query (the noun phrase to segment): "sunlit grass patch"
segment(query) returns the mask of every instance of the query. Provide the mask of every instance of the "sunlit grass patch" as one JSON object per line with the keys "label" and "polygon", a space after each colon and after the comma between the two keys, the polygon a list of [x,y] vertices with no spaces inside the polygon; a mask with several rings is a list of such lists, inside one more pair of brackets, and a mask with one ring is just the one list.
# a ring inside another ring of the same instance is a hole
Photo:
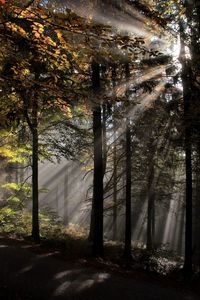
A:
{"label": "sunlit grass patch", "polygon": [[70,223],[69,224],[65,229],[66,230],[64,230],[67,235],[72,236],[74,237],[72,238],[79,239],[83,239],[87,238],[88,234],[88,230],[87,230],[79,225],[78,224],[74,224]]}
{"label": "sunlit grass patch", "polygon": [[[69,224],[66,228],[64,225],[60,224],[54,225],[55,226],[50,225],[50,228],[46,228],[41,228],[41,232],[43,232],[42,238],[41,242],[46,246],[51,247],[53,247],[62,251],[66,258],[76,259],[77,258],[82,258],[90,254],[90,244],[88,240],[88,234],[87,230],[76,224]],[[44,233],[44,229],[45,229],[45,235]]]}

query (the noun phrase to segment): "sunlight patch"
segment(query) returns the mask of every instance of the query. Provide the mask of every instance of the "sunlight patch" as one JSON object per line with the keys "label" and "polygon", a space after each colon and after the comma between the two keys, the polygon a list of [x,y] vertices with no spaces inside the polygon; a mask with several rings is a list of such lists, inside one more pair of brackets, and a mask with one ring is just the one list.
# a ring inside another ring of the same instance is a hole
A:
{"label": "sunlight patch", "polygon": [[67,289],[71,286],[71,282],[69,281],[65,281],[67,282],[62,283],[55,291],[53,294],[55,295],[53,296],[57,296],[62,295],[65,291]]}
{"label": "sunlight patch", "polygon": [[51,252],[37,255],[37,258],[41,259],[39,258],[43,258],[47,257],[52,256],[59,253],[59,251],[53,251],[55,252]]}
{"label": "sunlight patch", "polygon": [[101,283],[102,282],[108,279],[109,277],[110,279],[110,274],[106,273],[100,273],[96,275],[95,282]]}
{"label": "sunlight patch", "polygon": [[89,279],[85,280],[83,282],[79,282],[77,287],[77,291],[81,291],[87,288],[90,288],[95,282],[95,280],[93,279]]}
{"label": "sunlight patch", "polygon": [[22,274],[27,272],[31,270],[33,267],[33,265],[28,265],[30,266],[27,266],[22,269],[18,272],[18,274]]}
{"label": "sunlight patch", "polygon": [[66,276],[74,274],[81,272],[81,269],[78,269],[74,270],[68,270],[57,273],[54,277],[54,279],[59,280],[57,279],[61,279]]}

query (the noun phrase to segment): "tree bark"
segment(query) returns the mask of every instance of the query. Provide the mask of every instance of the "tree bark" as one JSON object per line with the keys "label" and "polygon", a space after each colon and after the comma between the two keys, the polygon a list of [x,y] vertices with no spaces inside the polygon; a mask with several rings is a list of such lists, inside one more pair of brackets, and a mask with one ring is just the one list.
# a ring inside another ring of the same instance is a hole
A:
{"label": "tree bark", "polygon": [[149,147],[149,154],[148,159],[149,163],[148,172],[148,178],[147,195],[148,199],[147,216],[147,249],[151,251],[152,250],[154,249],[154,241],[155,221],[155,158],[157,145],[155,143],[155,138],[150,138]]}
{"label": "tree bark", "polygon": [[[125,239],[124,252],[124,256],[127,260],[132,258],[131,247],[131,180],[132,182],[131,173],[131,138],[130,121],[128,115],[128,111],[127,109],[126,126],[126,176],[126,197],[125,218]],[[128,62],[125,66],[125,72],[127,81],[128,80],[130,76],[129,66]],[[128,98],[128,94],[127,92],[127,96]]]}
{"label": "tree bark", "polygon": [[113,124],[114,128],[113,137],[114,135],[114,141],[113,158],[113,240],[116,240],[117,236],[117,155],[116,138],[116,128],[115,119]]}
{"label": "tree bark", "polygon": [[68,168],[65,172],[64,183],[64,223],[66,227],[69,223],[69,209],[68,200],[69,202],[68,195],[68,191],[69,185],[68,187],[69,183],[69,179]]}
{"label": "tree bark", "polygon": [[[116,143],[117,135],[117,127],[115,113],[115,106],[114,104],[113,115],[113,137],[114,141],[113,150],[113,225],[112,223],[113,231],[113,240],[116,240],[117,238],[117,147]],[[112,80],[113,90],[115,89],[116,83],[116,67],[115,64],[112,68]]]}
{"label": "tree bark", "polygon": [[186,125],[185,132],[185,156],[186,178],[186,188],[185,199],[186,203],[185,218],[185,251],[184,268],[184,272],[186,276],[190,276],[191,275],[193,271],[192,267],[193,241],[192,234],[193,236],[193,232],[192,219],[193,221],[192,207],[193,203],[192,198],[192,160],[191,139],[191,129],[187,126]]}
{"label": "tree bark", "polygon": [[[36,243],[40,241],[39,215],[39,203],[38,180],[38,101],[37,97],[34,92],[30,93],[21,93],[23,101],[23,104],[24,116],[26,120],[32,136],[32,166],[31,164],[32,172],[32,237]],[[31,118],[29,115],[28,110],[31,109]]]}
{"label": "tree bark", "polygon": [[107,113],[106,105],[104,104],[103,103],[103,108],[102,125],[102,141],[103,139],[102,148],[103,165],[103,174],[105,174],[107,162],[107,142],[106,129]]}
{"label": "tree bark", "polygon": [[[93,247],[93,255],[103,257],[103,155],[102,146],[103,148],[102,141],[102,125],[101,104],[96,103],[93,109],[93,125],[94,147],[94,166],[93,189],[93,199],[92,203],[91,224],[92,226],[91,231],[91,235]],[[100,73],[99,64],[93,61],[92,64],[92,79],[93,91],[98,92],[100,88]]]}
{"label": "tree bark", "polygon": [[191,109],[190,109],[192,97],[192,93],[191,88],[192,88],[191,81],[191,76],[192,72],[190,64],[186,57],[185,46],[184,37],[185,39],[184,28],[181,22],[180,24],[180,30],[181,50],[180,55],[181,53],[182,73],[181,75],[182,79],[183,92],[184,110],[184,114],[185,136],[185,164],[186,180],[185,201],[186,205],[185,212],[185,246],[184,269],[184,275],[187,277],[191,275],[193,271],[192,266],[192,257],[193,241],[192,237],[193,233],[192,222],[193,218],[192,213],[192,207],[193,203],[192,198],[192,145],[191,138],[192,134],[191,121]]}
{"label": "tree bark", "polygon": [[32,236],[34,240],[34,241],[38,242],[40,240],[39,225],[39,208],[38,197],[39,199],[38,192],[38,104],[37,99],[33,99],[32,118]]}
{"label": "tree bark", "polygon": [[96,256],[103,256],[103,169],[102,146],[102,132],[101,111],[101,107],[99,106],[93,110],[93,123],[94,145],[94,170],[93,193],[93,254]]}
{"label": "tree bark", "polygon": [[128,118],[127,117],[126,126],[126,198],[125,225],[125,238],[124,257],[129,260],[132,256],[131,249],[131,135],[130,126]]}
{"label": "tree bark", "polygon": [[155,198],[154,189],[154,163],[150,165],[150,167],[148,179],[148,200],[147,219],[147,249],[149,250],[153,250],[154,246],[154,209],[155,201],[154,196]]}

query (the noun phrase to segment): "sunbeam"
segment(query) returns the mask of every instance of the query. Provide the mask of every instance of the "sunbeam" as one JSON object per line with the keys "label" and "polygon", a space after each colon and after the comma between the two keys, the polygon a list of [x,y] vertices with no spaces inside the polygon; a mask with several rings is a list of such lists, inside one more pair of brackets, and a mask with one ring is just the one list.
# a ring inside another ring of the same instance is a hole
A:
{"label": "sunbeam", "polygon": [[148,41],[159,32],[158,27],[155,26],[151,20],[146,17],[141,15],[137,10],[127,4],[124,3],[123,9],[116,5],[111,4],[111,5],[107,4],[103,7],[94,6],[93,4],[85,3],[81,5],[80,2],[74,1],[69,1],[67,4],[68,8],[75,12],[78,15],[88,20],[92,20],[100,24],[109,25],[114,28],[118,31],[123,32],[127,32],[133,35],[145,37]]}
{"label": "sunbeam", "polygon": [[160,66],[146,70],[144,74],[142,75],[138,75],[138,71],[129,81],[124,81],[116,86],[113,90],[114,91],[109,92],[108,96],[116,95],[118,97],[123,96],[125,92],[131,88],[137,87],[138,86],[144,82],[153,78],[164,73],[167,67],[167,65],[163,66]]}
{"label": "sunbeam", "polygon": [[140,116],[144,113],[144,111],[152,107],[153,104],[158,98],[162,92],[164,88],[165,84],[165,82],[160,82],[154,89],[154,90],[150,95],[149,93],[143,94],[139,97],[137,98],[137,102],[139,102],[140,103],[136,105],[131,109],[130,109],[128,113],[128,117],[132,118],[133,121],[136,122]]}

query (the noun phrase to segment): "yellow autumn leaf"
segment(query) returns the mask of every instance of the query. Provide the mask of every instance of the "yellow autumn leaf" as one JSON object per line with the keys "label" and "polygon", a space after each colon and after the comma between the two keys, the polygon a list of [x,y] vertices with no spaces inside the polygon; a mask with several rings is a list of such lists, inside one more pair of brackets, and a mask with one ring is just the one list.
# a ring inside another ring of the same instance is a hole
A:
{"label": "yellow autumn leaf", "polygon": [[22,74],[25,75],[25,76],[30,74],[30,70],[27,68],[26,68],[22,70]]}
{"label": "yellow autumn leaf", "polygon": [[69,106],[66,106],[66,113],[65,113],[67,117],[71,119],[73,116],[72,112]]}
{"label": "yellow autumn leaf", "polygon": [[40,38],[40,34],[37,32],[35,32],[35,36],[38,40]]}
{"label": "yellow autumn leaf", "polygon": [[39,28],[38,31],[41,35],[43,32],[43,28]]}

